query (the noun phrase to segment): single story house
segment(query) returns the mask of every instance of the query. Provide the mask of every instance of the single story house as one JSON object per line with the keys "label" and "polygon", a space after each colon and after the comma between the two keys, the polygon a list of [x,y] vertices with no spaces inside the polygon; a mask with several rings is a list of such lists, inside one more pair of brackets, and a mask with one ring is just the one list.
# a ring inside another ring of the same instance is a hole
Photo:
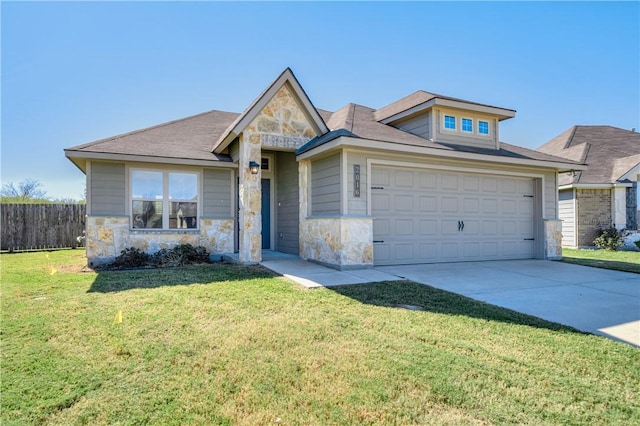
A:
{"label": "single story house", "polygon": [[637,183],[640,170],[640,133],[610,126],[599,125],[587,126],[581,125],[571,127],[542,146],[538,150],[542,152],[567,158],[588,165],[588,169],[580,171],[560,173],[558,180],[559,202],[559,217],[562,221],[563,245],[570,247],[585,247],[594,246],[593,242],[602,228],[614,227],[620,229],[638,229],[637,207]]}
{"label": "single story house", "polygon": [[111,260],[125,248],[136,247],[150,252],[181,243],[201,245],[217,256],[235,253],[241,263],[261,262],[262,250],[269,249],[289,253],[339,269],[364,268],[376,265],[536,258],[551,259],[561,257],[561,223],[558,216],[557,173],[585,169],[581,163],[500,142],[500,123],[515,116],[514,110],[419,91],[378,109],[350,103],[334,113],[316,108],[290,69],[285,69],[241,114],[216,110],[66,149],[66,156],[87,175],[86,251],[91,266]]}

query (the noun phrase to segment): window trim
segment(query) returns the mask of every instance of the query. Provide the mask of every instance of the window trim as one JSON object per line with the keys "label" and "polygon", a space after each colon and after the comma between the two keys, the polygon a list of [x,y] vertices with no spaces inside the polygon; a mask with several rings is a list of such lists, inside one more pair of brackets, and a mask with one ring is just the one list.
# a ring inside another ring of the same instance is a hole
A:
{"label": "window trim", "polygon": [[[129,219],[129,227],[130,231],[143,232],[168,232],[173,233],[196,232],[200,232],[200,220],[202,219],[203,189],[203,174],[202,169],[172,168],[129,166],[127,175],[128,179],[127,186],[127,206],[125,211]],[[171,202],[182,201],[169,199],[169,173],[180,173],[196,175],[196,204],[196,228],[169,228],[169,214]],[[137,228],[133,226],[133,201],[157,201],[162,202],[163,209],[162,228]],[[133,198],[133,175],[135,171],[158,172],[162,174],[162,199],[154,200],[143,198]]]}
{"label": "window trim", "polygon": [[[491,135],[491,130],[490,121],[488,120],[480,120],[480,118],[477,122],[477,134],[482,137],[490,137]],[[486,123],[487,125],[487,132],[485,133],[481,132],[480,129],[480,123]]]}
{"label": "window trim", "polygon": [[[456,132],[458,131],[457,124],[457,118],[455,115],[451,115],[447,113],[443,113],[443,130],[451,132]],[[453,128],[447,127],[447,118],[453,118]]]}
{"label": "window trim", "polygon": [[[474,119],[467,117],[462,116],[460,120],[461,123],[460,130],[463,133],[470,134],[474,134]],[[469,121],[471,126],[470,130],[465,130],[464,128],[465,120],[467,120]]]}

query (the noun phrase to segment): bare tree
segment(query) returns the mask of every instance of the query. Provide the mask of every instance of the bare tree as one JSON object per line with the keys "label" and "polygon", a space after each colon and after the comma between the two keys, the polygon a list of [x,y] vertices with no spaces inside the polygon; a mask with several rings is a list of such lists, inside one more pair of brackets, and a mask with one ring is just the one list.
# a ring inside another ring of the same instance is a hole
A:
{"label": "bare tree", "polygon": [[0,191],[0,195],[4,198],[9,198],[22,201],[37,200],[47,200],[48,198],[47,194],[42,188],[43,185],[38,181],[30,178],[28,178],[19,182],[17,186],[12,182],[6,183],[2,185],[2,189]]}

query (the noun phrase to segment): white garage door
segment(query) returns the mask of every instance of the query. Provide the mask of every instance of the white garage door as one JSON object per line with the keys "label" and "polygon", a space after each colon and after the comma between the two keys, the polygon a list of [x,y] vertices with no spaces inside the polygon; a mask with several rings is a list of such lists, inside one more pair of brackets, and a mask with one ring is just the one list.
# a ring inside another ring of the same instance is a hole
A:
{"label": "white garage door", "polygon": [[479,174],[377,166],[372,167],[372,203],[374,246],[374,264],[381,265],[534,258],[534,204],[532,179]]}

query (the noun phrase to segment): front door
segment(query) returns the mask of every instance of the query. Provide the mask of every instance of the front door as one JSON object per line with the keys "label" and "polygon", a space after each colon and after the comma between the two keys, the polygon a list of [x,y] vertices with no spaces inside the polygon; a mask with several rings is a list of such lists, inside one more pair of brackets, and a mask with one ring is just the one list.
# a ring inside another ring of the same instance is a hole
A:
{"label": "front door", "polygon": [[261,185],[262,195],[261,199],[262,219],[262,249],[271,249],[271,232],[270,228],[271,224],[270,209],[271,204],[270,195],[270,179],[261,179]]}

